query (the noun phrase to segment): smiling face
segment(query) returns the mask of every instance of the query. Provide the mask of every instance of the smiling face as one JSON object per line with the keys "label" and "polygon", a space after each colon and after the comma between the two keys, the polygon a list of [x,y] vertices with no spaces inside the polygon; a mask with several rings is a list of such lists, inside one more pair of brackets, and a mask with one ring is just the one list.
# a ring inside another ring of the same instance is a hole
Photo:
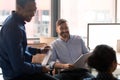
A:
{"label": "smiling face", "polygon": [[25,21],[30,22],[36,11],[36,3],[33,1],[29,2],[28,1],[24,7],[18,6],[18,8],[17,12],[21,15],[24,20]]}
{"label": "smiling face", "polygon": [[69,33],[69,29],[67,23],[65,22],[66,23],[62,23],[62,24],[57,26],[56,29],[56,31],[60,37],[62,39],[66,41],[69,39],[70,34]]}

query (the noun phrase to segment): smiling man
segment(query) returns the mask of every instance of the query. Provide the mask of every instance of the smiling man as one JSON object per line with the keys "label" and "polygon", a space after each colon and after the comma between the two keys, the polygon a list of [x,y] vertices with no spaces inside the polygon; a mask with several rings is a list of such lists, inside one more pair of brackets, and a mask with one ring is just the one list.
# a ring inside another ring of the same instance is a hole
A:
{"label": "smiling man", "polygon": [[48,49],[49,51],[48,47],[45,47],[45,49],[39,49],[28,47],[27,46],[27,41],[26,37],[25,24],[26,22],[30,22],[35,13],[36,9],[36,5],[35,0],[16,0],[16,11],[13,11],[11,15],[4,21],[2,28],[0,32],[0,66],[2,69],[4,80],[58,80],[46,73],[50,70],[47,67],[43,66],[40,64],[31,63],[32,59],[32,55],[34,55],[38,53],[43,53],[41,52],[47,53]]}
{"label": "smiling man", "polygon": [[84,42],[80,36],[75,35],[71,35],[69,31],[69,27],[67,21],[64,19],[59,19],[56,23],[56,31],[59,37],[59,38],[54,41],[53,42],[51,45],[52,48],[50,52],[51,54],[51,56],[48,62],[48,63],[52,69],[54,68],[61,69],[61,70],[60,74],[57,74],[56,77],[61,80],[83,80],[84,77],[89,77],[92,75],[89,75],[89,71],[86,69],[79,68],[75,68],[74,64],[73,63],[78,59],[80,55],[84,54],[89,53],[89,51],[85,45]]}

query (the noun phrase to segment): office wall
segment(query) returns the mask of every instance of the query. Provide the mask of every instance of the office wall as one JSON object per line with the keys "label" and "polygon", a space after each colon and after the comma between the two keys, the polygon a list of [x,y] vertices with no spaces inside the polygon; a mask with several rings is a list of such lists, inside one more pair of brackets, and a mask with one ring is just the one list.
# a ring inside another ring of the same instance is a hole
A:
{"label": "office wall", "polygon": [[116,0],[61,0],[61,18],[63,18],[67,19],[69,23],[70,31],[72,34],[76,34],[80,35],[84,37],[86,37],[87,33],[87,24],[90,23],[114,23],[115,21],[115,11],[114,13],[115,7],[115,3],[114,1]]}

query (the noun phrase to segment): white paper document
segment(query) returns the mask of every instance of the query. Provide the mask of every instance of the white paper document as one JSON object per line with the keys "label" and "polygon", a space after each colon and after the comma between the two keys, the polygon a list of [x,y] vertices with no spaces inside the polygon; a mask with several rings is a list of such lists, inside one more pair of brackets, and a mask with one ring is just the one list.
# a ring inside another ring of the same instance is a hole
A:
{"label": "white paper document", "polygon": [[51,54],[51,50],[49,50],[42,62],[42,65],[45,66],[46,66],[50,57],[52,53]]}
{"label": "white paper document", "polygon": [[88,53],[86,54],[82,54],[74,63],[75,68],[88,68],[86,61],[87,59],[91,54],[92,53]]}

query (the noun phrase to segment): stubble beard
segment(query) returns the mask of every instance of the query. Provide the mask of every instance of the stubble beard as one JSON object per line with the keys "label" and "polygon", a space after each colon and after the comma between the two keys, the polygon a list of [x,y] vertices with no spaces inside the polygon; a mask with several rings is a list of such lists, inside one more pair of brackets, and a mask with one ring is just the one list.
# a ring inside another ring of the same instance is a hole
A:
{"label": "stubble beard", "polygon": [[61,34],[61,37],[66,40],[67,38],[68,40],[70,35],[69,32]]}

